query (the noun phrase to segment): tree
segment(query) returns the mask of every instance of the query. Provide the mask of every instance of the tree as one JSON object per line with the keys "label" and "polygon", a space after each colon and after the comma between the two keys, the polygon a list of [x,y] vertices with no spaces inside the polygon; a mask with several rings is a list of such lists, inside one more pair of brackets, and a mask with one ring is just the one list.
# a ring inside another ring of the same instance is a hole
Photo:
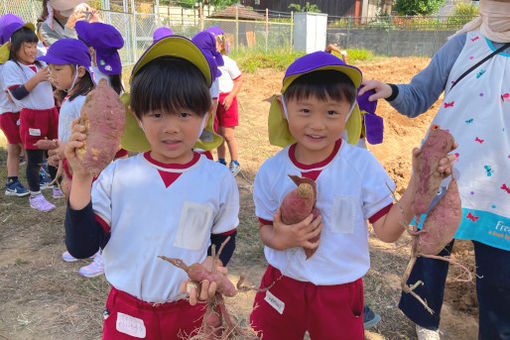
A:
{"label": "tree", "polygon": [[305,5],[303,7],[302,5],[293,3],[288,6],[289,9],[293,9],[297,12],[311,12],[320,13],[321,11],[317,6],[316,4],[310,5],[310,2],[307,1]]}
{"label": "tree", "polygon": [[443,4],[444,0],[396,0],[395,4],[393,8],[398,14],[403,15],[428,15],[432,14],[438,10]]}

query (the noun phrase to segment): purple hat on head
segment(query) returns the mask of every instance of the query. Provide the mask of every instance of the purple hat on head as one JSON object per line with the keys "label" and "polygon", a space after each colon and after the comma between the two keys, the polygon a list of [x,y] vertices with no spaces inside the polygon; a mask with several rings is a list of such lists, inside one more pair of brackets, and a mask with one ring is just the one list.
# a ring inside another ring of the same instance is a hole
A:
{"label": "purple hat on head", "polygon": [[[376,109],[377,105],[377,100],[373,101],[369,101],[369,97],[374,94],[375,94],[375,90],[370,90],[359,96],[358,94],[357,99],[358,105],[361,112],[364,116],[364,123],[365,129],[364,133],[368,142],[371,144],[378,144],[382,143],[383,139],[383,131],[384,129],[383,118],[375,114]],[[364,87],[363,85],[358,89],[360,90]]]}
{"label": "purple hat on head", "polygon": [[208,27],[205,31],[210,33],[211,34],[215,37],[217,36],[221,36],[225,37],[225,51],[228,56],[229,52],[229,45],[227,40],[226,39],[224,31],[219,27],[217,26],[210,26],[212,27]]}
{"label": "purple hat on head", "polygon": [[62,65],[72,64],[86,67],[90,73],[91,59],[89,50],[83,42],[77,39],[60,39],[50,46],[45,56],[36,57],[36,58],[49,64]]}
{"label": "purple hat on head", "polygon": [[13,33],[23,27],[27,27],[31,29],[31,30],[35,30],[35,27],[29,23],[25,24],[23,20],[19,16],[9,13],[4,15],[0,19],[0,45],[2,45],[9,41]]}
{"label": "purple hat on head", "polygon": [[168,36],[174,35],[173,31],[169,28],[165,27],[161,27],[157,29],[156,29],[153,34],[153,42],[159,41],[159,40]]}
{"label": "purple hat on head", "polygon": [[221,75],[221,71],[216,66],[223,66],[224,62],[221,53],[218,52],[216,48],[216,41],[213,35],[205,31],[203,31],[198,33],[192,38],[192,42],[198,47],[199,47],[206,56],[208,60],[211,59],[214,61],[214,65],[211,65],[215,70],[216,77],[219,77]]}
{"label": "purple hat on head", "polygon": [[75,28],[77,33],[80,39],[81,39],[95,50],[96,54],[96,62],[99,69],[103,74],[112,75],[120,74],[122,70],[121,60],[118,51],[120,49],[124,46],[124,41],[119,31],[111,25],[97,22],[89,23],[85,21],[77,21]]}

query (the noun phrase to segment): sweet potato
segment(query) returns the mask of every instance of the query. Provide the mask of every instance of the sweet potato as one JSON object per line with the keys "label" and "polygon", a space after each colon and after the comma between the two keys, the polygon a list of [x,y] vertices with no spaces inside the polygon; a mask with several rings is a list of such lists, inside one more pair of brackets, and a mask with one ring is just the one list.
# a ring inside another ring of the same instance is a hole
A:
{"label": "sweet potato", "polygon": [[432,129],[422,146],[417,156],[416,154],[416,160],[413,164],[413,172],[418,175],[418,182],[416,195],[414,197],[413,204],[415,211],[418,216],[426,212],[427,209],[436,195],[443,177],[437,170],[440,159],[444,158],[450,152],[455,148],[455,141],[453,137],[448,131],[439,129]]}
{"label": "sweet potato", "polygon": [[423,232],[419,234],[417,238],[416,251],[418,255],[437,255],[446,245],[452,241],[462,219],[462,210],[460,197],[456,180],[453,178],[449,185],[445,194],[435,206],[431,209],[426,218],[421,229]]}
{"label": "sweet potato", "polygon": [[[314,218],[320,214],[319,210],[315,207],[317,195],[315,181],[309,178],[296,176],[297,175],[288,175],[291,179],[298,187],[289,192],[283,199],[280,209],[282,222],[288,225],[299,223],[312,213]],[[307,260],[315,253],[316,249],[313,250],[309,249],[304,249]],[[320,238],[320,234],[309,241],[315,242]]]}
{"label": "sweet potato", "polygon": [[35,144],[33,145],[42,150],[52,150],[57,148],[58,146],[58,142],[57,140],[41,139],[34,143]]}
{"label": "sweet potato", "polygon": [[87,136],[83,147],[77,150],[77,155],[81,162],[83,167],[90,170],[90,173],[95,177],[112,161],[119,148],[120,141],[124,131],[125,119],[125,107],[119,98],[118,94],[104,82],[100,82],[96,88],[89,93],[81,110],[80,123],[86,127],[86,132]]}

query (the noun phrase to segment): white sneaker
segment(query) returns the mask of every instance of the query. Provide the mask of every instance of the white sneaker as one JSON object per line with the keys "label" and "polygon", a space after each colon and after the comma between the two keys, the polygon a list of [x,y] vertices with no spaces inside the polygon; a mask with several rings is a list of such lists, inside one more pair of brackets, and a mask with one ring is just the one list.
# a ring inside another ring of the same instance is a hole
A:
{"label": "white sneaker", "polygon": [[439,330],[432,330],[416,325],[416,332],[418,339],[419,340],[440,340]]}

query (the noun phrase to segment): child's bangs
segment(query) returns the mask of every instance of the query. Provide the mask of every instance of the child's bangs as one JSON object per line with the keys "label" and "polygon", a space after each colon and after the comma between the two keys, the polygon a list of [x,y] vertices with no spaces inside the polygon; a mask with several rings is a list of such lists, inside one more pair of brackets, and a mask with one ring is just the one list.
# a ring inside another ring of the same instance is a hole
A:
{"label": "child's bangs", "polygon": [[131,107],[139,118],[150,112],[173,113],[177,113],[182,110],[190,110],[202,116],[209,110],[211,103],[209,89],[206,84],[206,80],[198,69],[191,63],[183,59],[171,57],[160,57],[149,63],[139,70],[132,80],[131,91]]}
{"label": "child's bangs", "polygon": [[285,100],[308,98],[312,96],[317,98],[318,100],[325,101],[328,97],[337,101],[347,101],[352,104],[356,96],[356,90],[352,81],[348,76],[341,72],[332,70],[321,70],[302,75],[291,83],[284,94]]}
{"label": "child's bangs", "polygon": [[23,27],[12,34],[11,39],[11,43],[14,45],[18,45],[20,46],[23,42],[32,43],[38,43],[39,39],[34,31],[27,27]]}

